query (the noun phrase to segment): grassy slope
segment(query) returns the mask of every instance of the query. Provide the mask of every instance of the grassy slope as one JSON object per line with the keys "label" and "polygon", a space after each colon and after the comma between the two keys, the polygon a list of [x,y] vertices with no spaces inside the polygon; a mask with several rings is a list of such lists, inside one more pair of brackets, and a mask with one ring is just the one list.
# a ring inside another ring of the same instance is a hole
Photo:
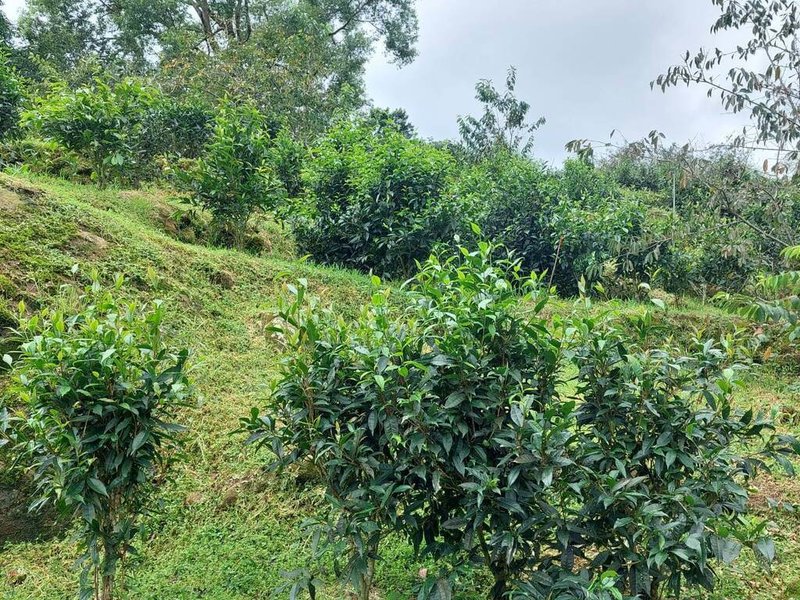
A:
{"label": "grassy slope", "polygon": [[[278,478],[261,473],[262,457],[242,451],[241,438],[230,433],[250,406],[263,403],[280,351],[263,333],[263,325],[287,280],[306,276],[314,293],[346,314],[355,312],[368,293],[368,279],[349,272],[312,266],[296,261],[277,228],[268,229],[267,246],[273,253],[255,256],[178,242],[166,233],[165,219],[175,208],[159,191],[135,192],[103,191],[52,180],[4,176],[0,182],[0,300],[10,307],[20,300],[45,303],[68,278],[72,264],[97,269],[104,277],[121,271],[130,279],[129,292],[144,298],[165,298],[176,337],[196,350],[199,364],[194,375],[203,397],[203,404],[185,418],[192,430],[188,462],[174,471],[162,491],[163,511],[148,523],[152,536],[143,544],[141,554],[128,565],[126,599],[266,598],[281,580],[281,572],[301,564],[309,549],[298,525],[320,500],[318,488],[297,486],[291,474]],[[9,540],[0,551],[0,597],[11,599],[52,599],[73,597],[77,577],[71,565],[76,552],[67,532],[40,543]],[[717,598],[800,598],[800,545],[797,516],[773,515],[781,558],[769,577],[748,557],[726,572]],[[378,578],[382,598],[410,598],[418,567],[404,543],[387,543]],[[780,407],[789,428],[798,428],[798,398],[777,375],[761,375],[753,379],[742,401]],[[673,311],[669,322],[685,329],[696,323],[709,328],[730,322],[724,316],[695,306]],[[762,479],[755,501],[765,513],[763,496],[776,496],[800,504],[800,488],[795,481]],[[333,582],[320,596],[332,599],[346,596]],[[463,589],[480,590],[480,575],[463,585]],[[622,312],[641,309],[624,303],[609,306]],[[462,592],[461,599],[480,596]]]}

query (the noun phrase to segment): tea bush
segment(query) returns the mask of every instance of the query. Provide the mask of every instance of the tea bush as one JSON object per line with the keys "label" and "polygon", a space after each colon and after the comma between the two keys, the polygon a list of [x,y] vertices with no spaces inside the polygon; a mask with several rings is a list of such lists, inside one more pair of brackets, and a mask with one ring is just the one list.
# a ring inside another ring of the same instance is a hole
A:
{"label": "tea bush", "polygon": [[354,268],[392,277],[407,277],[415,271],[417,261],[425,260],[437,242],[450,242],[454,234],[465,229],[462,208],[445,194],[449,179],[454,172],[455,162],[448,153],[422,141],[410,139],[391,127],[378,132],[365,125],[347,122],[336,125],[311,153],[303,177],[307,192],[305,214],[294,220],[293,227],[299,249],[320,262]]}
{"label": "tea bush", "polygon": [[[96,77],[88,85],[75,89],[59,83],[47,94],[37,99],[24,114],[23,121],[33,139],[42,137],[50,144],[59,144],[65,152],[73,152],[90,165],[92,178],[102,185],[110,183],[133,184],[159,177],[162,169],[157,164],[158,157],[180,158],[194,158],[199,155],[209,135],[212,113],[208,107],[191,101],[179,102],[165,96],[156,88],[130,78],[117,81]],[[29,164],[41,170],[43,162],[34,160]]]}
{"label": "tea bush", "polygon": [[213,129],[200,158],[185,171],[176,171],[176,182],[179,188],[188,193],[188,200],[191,204],[208,210],[211,214],[215,241],[220,244],[239,248],[243,246],[246,227],[251,216],[257,210],[275,209],[285,199],[287,192],[272,162],[275,152],[281,151],[273,148],[273,141],[268,130],[268,123],[261,113],[253,107],[227,104],[220,107],[214,120]]}
{"label": "tea bush", "polygon": [[24,97],[22,81],[14,68],[11,64],[5,50],[0,49],[0,139],[8,137],[17,128],[22,104]]}
{"label": "tea bush", "polygon": [[520,260],[522,268],[528,272],[541,272],[551,267],[555,251],[550,233],[546,227],[545,216],[553,204],[558,192],[558,181],[541,166],[526,158],[505,153],[501,153],[466,169],[460,174],[451,187],[450,192],[458,201],[463,211],[474,219],[485,236],[513,251]]}
{"label": "tea bush", "polygon": [[561,402],[556,392],[561,345],[539,319],[518,311],[519,289],[525,290],[540,311],[546,301],[537,278],[523,278],[518,263],[492,259],[496,249],[483,242],[477,251],[462,250],[461,258],[429,259],[410,285],[408,310],[399,318],[391,318],[385,294],[376,291],[371,305],[354,324],[328,311],[301,308],[305,288],[296,289],[297,301],[280,314],[287,324],[279,330],[293,350],[272,393],[277,410],[261,416],[257,410],[244,423],[251,441],[269,447],[277,459],[272,466],[281,469],[299,461],[310,461],[324,482],[332,513],[317,524],[334,553],[347,567],[343,573],[367,599],[375,560],[379,557],[380,542],[390,530],[405,533],[417,549],[464,564],[484,564],[495,576],[492,598],[501,598],[518,583],[532,561],[552,562],[542,556],[559,547],[563,525],[553,497],[568,496],[573,401]]}
{"label": "tea bush", "polygon": [[[407,537],[418,553],[441,560],[455,570],[477,564],[493,574],[489,598],[544,598],[622,597],[657,598],[696,585],[714,588],[714,559],[732,561],[745,544],[767,562],[775,552],[763,522],[748,516],[747,483],[758,471],[776,463],[791,471],[787,456],[800,451],[795,439],[775,434],[769,418],[732,408],[732,396],[737,377],[735,348],[699,341],[687,356],[666,348],[641,348],[613,324],[583,316],[552,324],[537,316],[547,303],[547,289],[539,277],[525,277],[519,262],[496,258],[501,249],[480,241],[477,249],[446,259],[431,257],[407,286],[404,311],[393,311],[386,293],[375,291],[371,304],[355,322],[327,310],[304,306],[305,285],[293,289],[295,301],[282,309],[274,331],[290,350],[272,394],[272,409],[263,414],[256,409],[241,422],[250,442],[270,449],[275,470],[306,462],[325,486],[329,511],[312,521],[317,558],[329,552],[339,573],[356,588],[360,599],[368,596],[382,541],[391,531]],[[447,593],[453,580],[446,570],[422,583],[421,596]],[[563,370],[568,358],[578,367],[576,399],[561,394]],[[313,570],[295,572],[294,593],[317,586]]]}
{"label": "tea bush", "polygon": [[111,84],[99,78],[93,81],[92,85],[72,90],[59,83],[51,93],[38,99],[32,108],[23,113],[23,122],[36,133],[49,140],[54,140],[69,150],[76,152],[91,165],[93,179],[103,186],[113,181],[126,182],[135,182],[140,179],[145,153],[141,143],[147,124],[146,116],[155,106],[158,100],[158,92],[132,79],[125,79],[115,84]]}
{"label": "tea bush", "polygon": [[544,218],[551,246],[555,248],[551,269],[554,283],[562,293],[575,294],[578,290],[578,283],[582,278],[589,283],[602,280],[604,276],[604,267],[610,260],[614,265],[613,274],[626,273],[643,278],[643,273],[637,271],[634,261],[638,258],[634,249],[645,234],[644,227],[645,208],[636,196],[620,192],[610,195],[570,197],[563,188],[558,198]]}
{"label": "tea bush", "polygon": [[13,366],[7,400],[1,408],[4,435],[19,463],[32,476],[38,495],[31,509],[53,503],[76,519],[82,551],[81,598],[112,599],[118,563],[133,551],[133,541],[141,523],[141,517],[153,507],[151,492],[180,447],[183,427],[174,422],[181,408],[186,406],[192,393],[187,380],[188,350],[172,347],[163,330],[164,308],[160,301],[146,307],[115,299],[123,280],[119,278],[113,291],[104,291],[97,282],[78,297],[73,289],[64,299],[64,306],[20,318],[19,333],[21,344],[14,358],[6,354],[2,359]]}
{"label": "tea bush", "polygon": [[65,148],[54,140],[46,140],[38,137],[28,136],[10,139],[0,144],[0,152],[5,163],[11,165],[17,165],[31,172],[51,175],[74,180],[82,180],[88,182],[91,177],[92,170],[88,163],[76,153]]}
{"label": "tea bush", "polygon": [[209,137],[214,120],[214,111],[206,105],[193,101],[180,102],[164,96],[159,96],[158,100],[144,117],[144,128],[141,141],[142,153],[151,160],[159,156],[190,158],[196,158],[200,156]]}
{"label": "tea bush", "polygon": [[476,221],[485,235],[511,250],[520,258],[523,268],[530,272],[549,272],[551,280],[563,295],[576,294],[581,277],[590,282],[603,279],[606,262],[619,258],[618,271],[630,273],[644,279],[643,269],[636,269],[630,249],[644,236],[645,207],[637,196],[620,190],[601,173],[582,163],[568,161],[562,172],[550,172],[526,158],[502,153],[463,171],[451,188],[451,193],[458,201],[464,213]]}

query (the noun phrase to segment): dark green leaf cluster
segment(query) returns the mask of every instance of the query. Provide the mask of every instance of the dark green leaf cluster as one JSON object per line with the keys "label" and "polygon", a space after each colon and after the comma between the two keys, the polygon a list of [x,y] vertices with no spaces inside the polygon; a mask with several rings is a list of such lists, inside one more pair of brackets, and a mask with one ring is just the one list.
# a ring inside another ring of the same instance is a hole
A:
{"label": "dark green leaf cluster", "polygon": [[397,277],[411,276],[416,267],[416,261],[425,260],[437,242],[450,242],[454,234],[463,229],[464,215],[445,193],[449,181],[455,170],[455,163],[449,154],[422,141],[410,139],[393,126],[376,131],[372,122],[361,123],[344,122],[334,127],[311,153],[304,175],[308,196],[304,214],[295,220],[294,229],[299,248],[319,261]]}
{"label": "dark green leaf cluster", "polygon": [[683,357],[666,349],[638,350],[623,333],[585,318],[576,332],[582,343],[572,358],[579,368],[578,392],[582,400],[577,412],[582,473],[582,505],[576,516],[575,554],[591,561],[592,567],[615,570],[622,577],[627,590],[641,598],[658,598],[665,589],[677,595],[683,586],[701,585],[713,589],[715,574],[712,559],[728,562],[736,558],[743,544],[749,545],[763,560],[770,561],[775,551],[765,532],[765,523],[748,518],[746,481],[758,471],[776,462],[791,473],[793,468],[786,457],[800,449],[794,439],[775,434],[770,418],[732,408],[732,395],[737,382],[736,368],[726,366],[726,353],[711,341],[697,343],[691,354]]}
{"label": "dark green leaf cluster", "polygon": [[633,274],[646,279],[645,269],[639,263],[639,255],[630,248],[644,235],[645,206],[636,195],[626,194],[604,174],[590,165],[574,160],[567,161],[560,172],[552,172],[524,157],[500,153],[464,170],[451,186],[450,192],[479,225],[486,236],[514,251],[527,271],[548,272],[552,282],[563,295],[577,293],[579,280],[583,278],[589,282],[599,281],[608,276],[604,271],[606,262],[615,261],[614,274]]}
{"label": "dark green leaf cluster", "polygon": [[[192,392],[187,377],[188,350],[172,347],[165,338],[163,327],[164,308],[160,301],[146,307],[120,301],[96,282],[81,295],[70,289],[65,297],[63,310],[44,310],[32,316],[20,318],[19,335],[21,343],[18,355],[2,357],[13,366],[9,402],[3,409],[5,433],[18,462],[32,477],[39,495],[32,508],[53,502],[78,520],[80,541],[85,552],[83,589],[88,599],[99,584],[104,591],[112,589],[116,563],[133,550],[132,542],[140,524],[140,517],[151,508],[151,494],[154,484],[181,445],[182,426],[174,422],[181,408],[188,404]],[[88,576],[93,568],[96,574],[92,584]]]}
{"label": "dark green leaf cluster", "polygon": [[[773,550],[761,523],[747,518],[745,480],[774,462],[791,469],[785,455],[800,449],[794,440],[773,434],[770,420],[731,408],[735,371],[727,366],[729,354],[710,342],[699,344],[689,357],[624,344],[624,337],[611,325],[581,317],[565,328],[536,316],[546,306],[547,292],[539,280],[522,277],[519,263],[496,258],[498,249],[481,241],[478,248],[444,260],[432,256],[409,285],[406,309],[398,316],[390,310],[385,293],[377,292],[357,322],[347,321],[329,311],[304,307],[305,287],[293,288],[296,300],[281,311],[282,324],[275,328],[291,351],[272,393],[273,408],[263,415],[256,409],[242,422],[251,442],[269,448],[276,458],[271,467],[281,469],[302,461],[310,464],[325,485],[331,512],[314,523],[319,551],[333,551],[343,573],[365,599],[382,537],[393,531],[406,536],[418,551],[461,565],[482,564],[495,577],[491,597],[580,598],[608,572],[619,574],[618,590],[642,597],[656,597],[661,589],[679,590],[685,585],[713,585],[712,558],[731,559],[744,542],[767,560]],[[563,368],[568,357],[578,366],[576,398],[562,394]]]}
{"label": "dark green leaf cluster", "polygon": [[297,289],[297,301],[281,313],[286,325],[280,329],[293,351],[273,392],[276,411],[262,416],[256,410],[244,424],[252,433],[250,441],[270,447],[277,458],[274,467],[285,467],[300,460],[310,461],[323,478],[335,514],[327,529],[340,555],[348,558],[348,575],[356,585],[368,577],[370,561],[377,557],[379,539],[390,530],[404,532],[416,547],[439,556],[454,556],[484,564],[496,574],[496,598],[508,591],[513,579],[533,558],[549,562],[548,551],[558,544],[554,532],[560,529],[559,513],[550,504],[564,486],[562,473],[573,464],[568,456],[573,401],[562,402],[556,393],[561,344],[537,317],[523,314],[518,295],[520,287],[528,291],[534,314],[543,308],[545,295],[536,279],[523,279],[518,264],[490,258],[495,249],[482,242],[479,249],[442,262],[432,257],[410,285],[408,311],[399,319],[390,317],[386,295],[378,292],[358,323],[347,322],[326,311],[302,309],[304,288]]}
{"label": "dark green leaf cluster", "polygon": [[175,171],[177,185],[188,194],[190,203],[208,210],[212,215],[217,241],[225,245],[241,247],[248,220],[255,211],[276,208],[287,195],[287,187],[293,191],[298,188],[299,168],[302,159],[299,148],[285,134],[274,139],[268,128],[269,123],[255,107],[226,104],[219,107],[213,123],[213,129],[200,157],[185,171]]}

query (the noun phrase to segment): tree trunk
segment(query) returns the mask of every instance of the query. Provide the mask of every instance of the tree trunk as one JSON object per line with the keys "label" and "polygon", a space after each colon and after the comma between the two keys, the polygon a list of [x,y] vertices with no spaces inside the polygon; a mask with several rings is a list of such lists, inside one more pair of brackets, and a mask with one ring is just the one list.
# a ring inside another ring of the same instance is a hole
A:
{"label": "tree trunk", "polygon": [[496,562],[492,567],[492,572],[495,582],[491,590],[490,594],[491,600],[504,600],[508,591],[508,571],[505,564],[498,566]]}
{"label": "tree trunk", "polygon": [[114,586],[114,572],[102,575],[102,586],[100,592],[100,600],[113,600]]}
{"label": "tree trunk", "polygon": [[378,546],[378,542],[375,541],[370,544],[370,555],[367,559],[367,571],[361,578],[358,593],[358,600],[369,600],[374,578],[375,570],[375,557],[377,554]]}

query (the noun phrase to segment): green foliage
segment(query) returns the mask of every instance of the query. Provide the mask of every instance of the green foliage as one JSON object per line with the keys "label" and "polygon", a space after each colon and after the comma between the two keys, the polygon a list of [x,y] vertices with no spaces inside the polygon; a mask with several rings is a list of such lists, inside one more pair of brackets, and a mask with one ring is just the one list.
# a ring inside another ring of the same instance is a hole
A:
{"label": "green foliage", "polygon": [[[348,53],[367,54],[376,39],[382,39],[386,50],[400,65],[414,59],[418,24],[413,2],[409,0],[383,0],[365,3],[352,0],[318,0],[289,7],[276,0],[204,0],[201,4],[188,0],[121,0],[113,6],[99,0],[29,0],[20,22],[20,35],[35,56],[52,62],[62,70],[69,69],[84,56],[94,54],[110,64],[122,64],[132,69],[144,69],[155,60],[187,55],[201,48],[212,54],[235,45],[243,46],[256,41],[258,32],[282,13],[307,13],[313,17],[318,28],[326,33],[332,44],[340,41]],[[334,41],[331,31],[339,37]]]}
{"label": "green foliage", "polygon": [[[404,360],[410,371],[407,379],[401,371],[391,394],[401,405],[407,396],[420,404],[411,406],[410,428],[399,433],[415,460],[425,496],[419,502],[419,522],[413,522],[409,534],[413,543],[434,556],[484,565],[494,576],[491,598],[504,598],[510,590],[520,588],[532,568],[541,572],[540,589],[546,593],[558,577],[545,582],[546,574],[559,566],[550,557],[559,550],[565,525],[556,503],[571,498],[570,477],[574,402],[558,396],[562,343],[538,315],[547,303],[547,290],[535,276],[524,276],[519,263],[491,258],[498,250],[482,241],[474,252],[461,248],[461,256],[444,260],[430,259],[415,280],[408,320],[420,329]],[[420,383],[409,389],[405,385],[415,379]]]}
{"label": "green foliage", "polygon": [[516,68],[510,67],[505,82],[506,87],[505,92],[499,92],[489,80],[481,80],[476,85],[476,98],[484,107],[483,114],[478,118],[471,116],[459,117],[458,123],[461,142],[468,156],[473,160],[479,160],[489,157],[496,152],[528,154],[533,146],[533,134],[545,121],[543,117],[532,123],[527,122],[530,105],[526,102],[517,99],[514,94],[516,83]]}
{"label": "green foliage", "polygon": [[186,171],[177,171],[177,182],[180,188],[189,193],[189,203],[207,209],[212,215],[216,241],[224,245],[242,248],[247,224],[252,214],[257,210],[276,209],[287,192],[271,161],[274,155],[279,158],[278,167],[291,186],[294,164],[290,145],[283,136],[279,145],[273,148],[273,141],[268,131],[266,119],[252,106],[235,106],[227,104],[220,107],[215,118],[213,129],[202,156]]}
{"label": "green foliage", "polygon": [[[796,342],[800,337],[800,271],[790,270],[761,278],[756,286],[755,295],[721,293],[716,297],[724,306],[737,312],[749,319],[762,323],[773,321],[784,324],[787,329],[789,341]],[[783,254],[787,260],[795,263],[800,261],[800,246],[784,248]]]}
{"label": "green foliage", "polygon": [[462,210],[476,221],[486,235],[513,251],[527,271],[550,273],[551,280],[563,295],[577,293],[579,279],[598,281],[604,277],[607,262],[620,259],[615,271],[634,271],[636,266],[631,259],[632,247],[643,235],[644,207],[637,196],[625,193],[606,177],[589,165],[576,161],[567,161],[562,172],[552,173],[524,157],[500,153],[465,170],[450,190],[462,205]]}
{"label": "green foliage", "polygon": [[560,175],[558,197],[545,218],[546,225],[551,237],[550,242],[558,254],[558,259],[553,259],[553,280],[561,291],[573,294],[578,291],[578,282],[582,278],[589,282],[603,279],[605,265],[611,262],[616,272],[634,271],[633,257],[635,244],[643,236],[644,207],[636,195],[626,194],[591,166],[579,161],[567,161]]}
{"label": "green foliage", "polygon": [[774,433],[771,419],[732,407],[732,395],[737,384],[736,369],[725,366],[727,353],[710,341],[697,344],[690,356],[678,356],[667,350],[640,350],[621,332],[587,319],[579,324],[581,344],[573,360],[579,368],[578,393],[584,398],[577,415],[581,454],[583,505],[577,517],[575,553],[591,561],[593,567],[614,569],[621,575],[625,590],[639,598],[661,598],[664,591],[679,596],[682,587],[700,585],[713,590],[715,579],[714,558],[729,563],[737,557],[743,544],[749,545],[764,561],[772,561],[775,549],[765,530],[766,523],[748,517],[747,481],[775,460],[792,474],[792,465],[785,457],[800,450],[797,440]]}
{"label": "green foliage", "polygon": [[0,147],[4,163],[11,165],[18,165],[31,172],[52,175],[68,179],[80,179],[82,175],[87,182],[91,174],[91,168],[81,158],[78,154],[65,148],[54,140],[46,140],[38,137],[28,136],[5,141]]}
{"label": "green foliage", "polygon": [[[249,400],[262,394],[265,382],[276,376],[280,338],[271,336],[266,340],[253,331],[255,318],[272,319],[271,299],[280,295],[278,273],[289,271],[290,278],[306,277],[322,303],[355,324],[359,309],[370,298],[369,279],[356,273],[317,267],[302,262],[174,243],[164,236],[157,210],[164,205],[164,193],[154,188],[128,193],[17,173],[4,183],[20,190],[22,204],[9,211],[6,197],[0,213],[0,269],[12,283],[6,298],[34,297],[29,281],[37,281],[36,301],[49,306],[66,269],[74,260],[76,230],[95,232],[109,242],[104,252],[87,252],[82,258],[108,273],[124,265],[137,285],[136,296],[152,297],[145,275],[151,265],[160,273],[159,293],[170,300],[169,332],[203,350],[203,368],[193,372],[206,399],[200,418],[193,418],[192,441],[185,449],[192,468],[174,468],[157,496],[159,511],[143,520],[149,533],[146,543],[137,541],[138,556],[125,561],[125,595],[145,600],[189,596],[202,592],[208,597],[239,599],[268,596],[281,581],[283,572],[303,567],[311,551],[301,522],[322,505],[319,480],[301,464],[280,475],[259,475],[267,457],[264,452],[244,453],[230,435]],[[770,521],[769,530],[775,538],[777,561],[767,574],[748,548],[733,565],[713,564],[717,576],[714,593],[686,590],[681,596],[770,599],[795,591],[800,558],[794,536],[800,499],[795,480],[776,473],[771,477],[759,477],[747,485],[753,515]],[[74,596],[73,557],[77,554],[69,531],[28,544],[7,538],[0,557],[0,596],[15,600],[35,598],[58,600]],[[678,305],[653,313],[650,332],[623,325],[629,336],[642,335],[642,346],[658,348],[668,337],[685,347],[697,326],[708,334],[727,331],[739,318],[683,297]],[[438,576],[451,562],[415,557],[411,546],[401,535],[391,535],[380,547],[374,582],[377,596],[408,599],[417,595],[420,567]],[[765,365],[741,373],[748,386],[735,394],[735,406],[777,411],[781,430],[796,431],[794,373],[772,371],[774,357]],[[464,565],[451,577],[457,599],[474,600],[487,597],[492,578],[485,570]],[[594,306],[591,314],[608,313],[628,321],[645,308],[638,303],[612,301]],[[335,581],[327,559],[319,576],[326,583],[317,588],[317,599],[339,600],[349,593]],[[570,303],[555,299],[542,310],[549,320],[570,312]],[[573,382],[577,369],[565,370],[559,391],[567,397],[577,396]],[[211,275],[229,271],[235,283],[233,290],[222,290]],[[405,305],[405,295],[393,290],[388,300],[395,309]],[[582,588],[599,576],[575,574]],[[24,189],[39,190],[36,197],[22,196]],[[575,572],[590,563],[575,559]],[[770,497],[779,502],[776,509],[770,508]]]}
{"label": "green foliage", "polygon": [[386,129],[393,129],[409,138],[416,138],[416,129],[411,123],[407,112],[403,109],[397,109],[391,110],[386,108],[372,107],[364,120],[364,126],[371,127],[380,135]]}
{"label": "green foliage", "polygon": [[94,61],[107,70],[131,75],[154,74],[166,92],[178,100],[190,95],[215,105],[222,97],[232,97],[239,103],[253,103],[263,112],[277,119],[285,119],[294,136],[308,142],[326,129],[337,115],[346,115],[360,108],[364,101],[364,67],[377,43],[382,42],[387,54],[400,66],[414,60],[418,23],[413,0],[303,0],[296,2],[269,0],[118,0],[112,4],[101,0],[28,0],[19,21],[19,31],[26,53],[42,72],[54,71],[58,78],[80,69],[81,62]]}
{"label": "green foliage", "polygon": [[[644,233],[638,241],[628,244],[623,253],[639,268],[646,267],[655,282],[673,292],[689,292],[705,297],[719,290],[743,291],[761,271],[773,272],[781,267],[780,250],[794,242],[800,221],[800,205],[796,182],[768,173],[768,160],[761,173],[753,168],[753,158],[746,150],[729,148],[697,150],[689,146],[660,146],[662,135],[653,131],[645,140],[627,143],[600,159],[598,170],[622,186],[644,192],[648,210],[645,218]],[[582,145],[577,142],[569,145],[574,148]]]}
{"label": "green foliage", "polygon": [[292,350],[272,394],[277,411],[261,416],[256,409],[243,424],[251,433],[250,441],[269,447],[277,458],[272,467],[282,468],[299,461],[309,461],[323,479],[332,513],[317,524],[330,552],[347,566],[344,573],[366,599],[379,544],[388,531],[400,531],[432,555],[467,563],[482,563],[495,575],[493,598],[503,598],[532,560],[544,560],[538,553],[558,545],[555,531],[562,531],[557,512],[549,503],[554,495],[566,492],[572,402],[560,402],[556,393],[561,346],[540,319],[520,313],[518,289],[526,289],[541,311],[546,301],[537,280],[522,278],[518,263],[491,260],[496,249],[482,242],[479,249],[442,261],[431,257],[410,285],[407,311],[398,319],[390,318],[385,293],[374,293],[372,304],[354,324],[329,311],[303,308],[304,286],[296,290],[296,301],[280,313],[285,325],[277,329]]}
{"label": "green foliage", "polygon": [[6,50],[0,49],[0,139],[5,138],[17,128],[22,104],[24,97],[22,82],[16,71],[10,63]]}
{"label": "green foliage", "polygon": [[558,193],[558,180],[542,166],[523,157],[505,153],[498,153],[492,157],[465,169],[454,182],[449,192],[457,199],[465,213],[478,223],[483,234],[514,252],[521,261],[522,268],[529,272],[542,272],[552,267],[555,251],[551,233],[547,228],[545,216],[552,206]]}
{"label": "green foliage", "polygon": [[[281,324],[274,329],[291,351],[271,395],[276,409],[263,415],[256,409],[242,422],[251,442],[271,449],[275,469],[307,461],[325,485],[330,512],[314,522],[318,556],[332,552],[338,571],[367,599],[381,543],[389,532],[405,534],[419,552],[456,565],[482,564],[494,575],[491,597],[582,598],[602,580],[613,579],[600,595],[658,598],[663,590],[677,594],[686,586],[714,587],[713,558],[730,563],[745,543],[767,562],[775,552],[764,522],[748,518],[747,481],[775,462],[792,473],[787,457],[800,451],[794,438],[775,434],[771,419],[731,407],[737,369],[727,366],[732,348],[697,342],[691,354],[682,356],[669,349],[641,349],[612,325],[581,317],[561,331],[537,316],[548,299],[540,280],[522,278],[520,263],[492,259],[498,249],[481,241],[478,250],[447,259],[430,258],[410,284],[405,312],[393,317],[386,294],[378,292],[355,323],[327,310],[304,307],[305,285],[293,289],[297,299],[280,313]],[[560,394],[562,357],[570,356],[577,368],[578,403]],[[422,591],[448,589],[452,582],[446,571],[429,579]],[[318,585],[311,571],[302,570],[293,590]],[[576,572],[576,557],[587,567]]]}
{"label": "green foliage", "polygon": [[312,152],[304,173],[304,181],[308,191],[308,209],[293,225],[299,249],[321,262],[355,268],[393,277],[408,276],[413,273],[416,261],[426,259],[437,242],[451,242],[454,234],[462,230],[464,217],[460,206],[445,194],[455,163],[450,155],[422,141],[409,139],[392,128],[377,133],[364,124],[344,122],[334,127]]}
{"label": "green foliage", "polygon": [[157,157],[165,156],[172,160],[179,158],[196,158],[200,156],[210,135],[214,119],[214,111],[203,103],[196,101],[176,101],[159,95],[144,117],[141,138],[137,143],[141,148],[141,160],[150,165]]}
{"label": "green foliage", "polygon": [[52,93],[38,100],[33,108],[27,111],[23,117],[24,122],[47,139],[54,140],[83,157],[91,164],[93,176],[102,186],[114,180],[123,181],[136,180],[141,169],[144,149],[141,140],[147,126],[146,117],[157,101],[157,92],[132,79],[126,79],[114,85],[97,78],[92,85],[74,90],[58,85]]}
{"label": "green foliage", "polygon": [[165,92],[176,98],[182,97],[188,92],[214,106],[225,96],[239,104],[253,104],[268,117],[285,123],[294,138],[309,142],[325,132],[337,115],[348,115],[362,105],[364,94],[362,75],[363,55],[359,50],[360,42],[353,39],[354,47],[339,43],[330,36],[328,27],[305,2],[283,3],[270,9],[270,18],[254,29],[247,43],[231,45],[212,52],[180,52],[163,66],[157,76]]}
{"label": "green foliage", "polygon": [[151,496],[155,483],[180,447],[183,428],[174,422],[180,408],[187,406],[191,393],[187,378],[188,351],[172,347],[165,338],[163,327],[164,308],[160,301],[144,307],[114,299],[123,282],[120,276],[113,291],[104,291],[96,281],[80,295],[68,288],[61,307],[20,319],[19,332],[21,343],[17,357],[4,356],[3,360],[13,365],[9,406],[4,408],[5,424],[17,460],[33,478],[38,495],[32,506],[33,510],[52,502],[78,520],[84,570],[81,581],[82,598],[112,599],[117,563],[131,553],[142,515],[152,508]]}
{"label": "green foliage", "polygon": [[302,171],[305,163],[307,152],[306,148],[295,140],[286,128],[281,128],[272,140],[272,145],[269,152],[269,162],[274,168],[277,177],[283,185],[288,198],[299,198],[303,192]]}
{"label": "green foliage", "polygon": [[31,131],[33,137],[41,136],[47,141],[61,145],[66,150],[75,153],[91,166],[92,177],[102,185],[112,182],[133,183],[156,178],[160,172],[157,162],[160,157],[168,156],[172,160],[182,157],[193,158],[200,153],[209,134],[212,117],[209,108],[197,102],[176,102],[162,95],[160,91],[137,80],[128,78],[115,82],[105,76],[93,78],[89,84],[72,90],[63,83],[56,84],[52,90],[38,100],[23,116],[24,122]]}

